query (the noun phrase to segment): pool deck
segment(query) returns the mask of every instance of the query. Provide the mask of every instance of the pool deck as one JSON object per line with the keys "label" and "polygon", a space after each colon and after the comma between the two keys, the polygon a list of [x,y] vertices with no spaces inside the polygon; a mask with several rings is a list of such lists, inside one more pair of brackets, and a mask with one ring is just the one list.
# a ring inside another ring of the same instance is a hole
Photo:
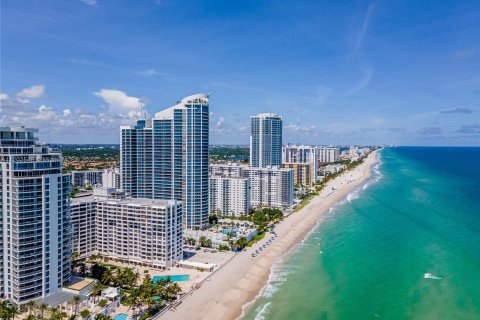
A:
{"label": "pool deck", "polygon": [[[162,270],[149,267],[135,265],[122,262],[108,261],[109,264],[137,269],[140,274],[139,282],[143,281],[145,275],[144,271],[148,269],[148,273],[153,280],[153,276],[189,275],[189,279],[185,281],[181,281],[177,282],[184,293],[190,290],[205,279],[212,272],[198,271],[198,270],[180,267],[173,267]],[[185,254],[190,257],[184,260],[206,263],[215,263],[219,267],[229,260],[234,254],[233,252],[220,252],[218,251],[214,253],[210,252],[205,252],[204,249],[198,251],[189,249],[185,249]],[[120,310],[121,309],[117,309],[116,312]]]}

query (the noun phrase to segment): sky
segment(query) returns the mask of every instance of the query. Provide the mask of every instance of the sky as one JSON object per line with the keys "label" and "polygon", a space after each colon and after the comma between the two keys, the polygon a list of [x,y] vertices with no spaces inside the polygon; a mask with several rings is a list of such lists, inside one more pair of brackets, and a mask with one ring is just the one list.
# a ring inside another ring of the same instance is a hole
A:
{"label": "sky", "polygon": [[210,144],[249,144],[250,115],[267,112],[282,115],[284,125],[283,142],[325,145],[338,144],[457,145],[480,145],[480,1],[307,1],[259,0],[255,1],[97,0],[20,1],[6,0],[1,2],[0,92],[0,126],[25,126],[39,128],[41,140],[51,143],[119,143],[119,125],[134,124],[142,108],[150,115],[173,105],[183,97],[198,93],[210,93]]}

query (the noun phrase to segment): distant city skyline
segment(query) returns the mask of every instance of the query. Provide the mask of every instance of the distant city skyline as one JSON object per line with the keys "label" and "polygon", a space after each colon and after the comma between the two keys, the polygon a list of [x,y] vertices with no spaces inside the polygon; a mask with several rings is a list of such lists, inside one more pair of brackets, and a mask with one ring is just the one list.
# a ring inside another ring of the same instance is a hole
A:
{"label": "distant city skyline", "polygon": [[39,139],[53,143],[119,143],[119,125],[135,125],[143,106],[149,116],[176,104],[177,98],[203,92],[210,93],[210,144],[249,144],[250,116],[260,113],[276,113],[282,117],[284,126],[283,143],[323,144],[478,145],[480,140],[480,46],[478,40],[478,15],[480,3],[472,1],[438,2],[434,4],[412,1],[398,3],[369,1],[346,2],[268,1],[244,1],[240,3],[209,1],[194,2],[178,1],[126,1],[121,3],[101,0],[77,1],[3,1],[1,7],[1,49],[0,126],[40,128]]}

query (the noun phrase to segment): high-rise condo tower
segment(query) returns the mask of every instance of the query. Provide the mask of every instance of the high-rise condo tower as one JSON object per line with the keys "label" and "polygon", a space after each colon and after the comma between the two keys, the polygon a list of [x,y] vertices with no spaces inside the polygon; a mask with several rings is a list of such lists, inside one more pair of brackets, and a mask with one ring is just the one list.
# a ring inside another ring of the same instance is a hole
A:
{"label": "high-rise condo tower", "polygon": [[250,154],[250,166],[254,167],[258,167],[281,166],[282,162],[282,118],[276,114],[266,113],[251,116]]}
{"label": "high-rise condo tower", "polygon": [[70,186],[69,176],[62,174],[62,157],[60,153],[54,152],[46,145],[40,144],[34,134],[37,129],[0,127],[0,191],[2,198],[0,205],[0,295],[16,304],[22,304],[30,300],[45,297],[58,291],[69,281],[71,273],[71,225],[69,191]]}
{"label": "high-rise condo tower", "polygon": [[152,119],[139,120],[135,126],[121,126],[121,183],[123,190],[136,198],[167,199],[181,200],[184,204],[184,227],[194,229],[202,229],[208,225],[208,203],[209,129],[209,96],[205,94],[197,94],[185,98],[172,107],[157,113]]}

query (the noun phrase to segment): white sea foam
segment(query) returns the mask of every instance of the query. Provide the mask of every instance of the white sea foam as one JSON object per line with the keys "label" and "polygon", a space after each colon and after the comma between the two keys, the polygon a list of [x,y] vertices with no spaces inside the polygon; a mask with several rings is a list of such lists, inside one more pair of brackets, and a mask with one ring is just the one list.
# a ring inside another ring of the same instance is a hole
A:
{"label": "white sea foam", "polygon": [[255,320],[262,320],[266,319],[266,315],[268,307],[270,306],[271,302],[267,302],[267,303],[259,307],[256,311],[258,311],[257,316],[256,314]]}
{"label": "white sea foam", "polygon": [[441,277],[435,276],[434,274],[430,273],[425,273],[424,276],[425,279],[429,279],[440,280],[443,278]]}
{"label": "white sea foam", "polygon": [[352,192],[348,193],[347,197],[347,201],[349,202],[353,202],[352,201],[359,198],[359,191],[358,189]]}

